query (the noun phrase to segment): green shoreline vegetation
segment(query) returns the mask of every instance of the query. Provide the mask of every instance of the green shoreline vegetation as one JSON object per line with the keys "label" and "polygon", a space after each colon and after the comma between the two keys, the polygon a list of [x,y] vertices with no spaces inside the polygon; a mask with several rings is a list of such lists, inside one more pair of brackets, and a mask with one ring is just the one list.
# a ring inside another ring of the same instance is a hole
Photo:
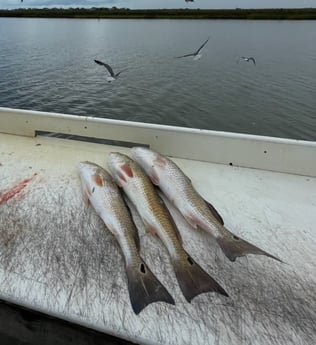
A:
{"label": "green shoreline vegetation", "polygon": [[43,8],[39,9],[35,8],[24,9],[0,10],[0,17],[31,17],[54,18],[98,18],[125,19],[247,19],[251,20],[255,19],[265,20],[316,20],[316,8],[284,9],[231,9],[209,9],[205,10],[197,9],[159,9],[151,10],[147,9],[141,10],[132,10],[125,8],[119,8],[113,7],[111,8],[69,8],[65,9],[61,8]]}

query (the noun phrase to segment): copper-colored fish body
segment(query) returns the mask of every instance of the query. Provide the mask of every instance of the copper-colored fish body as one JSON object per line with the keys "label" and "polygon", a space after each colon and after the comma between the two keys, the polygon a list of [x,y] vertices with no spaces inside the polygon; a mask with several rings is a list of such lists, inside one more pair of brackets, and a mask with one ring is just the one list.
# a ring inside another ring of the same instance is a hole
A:
{"label": "copper-colored fish body", "polygon": [[108,163],[110,170],[117,184],[122,188],[136,208],[147,230],[160,238],[167,249],[174,267],[176,275],[183,293],[187,300],[190,301],[197,295],[203,292],[212,291],[218,292],[227,296],[225,290],[196,263],[182,247],[181,238],[168,210],[156,192],[150,180],[142,169],[137,163],[127,156],[120,153],[113,152],[109,154]]}
{"label": "copper-colored fish body", "polygon": [[224,221],[213,205],[204,200],[192,185],[191,181],[175,163],[167,157],[147,148],[141,147],[133,147],[131,151],[133,159],[139,163],[154,184],[158,186],[171,202],[176,207],[191,226],[196,229],[200,228],[211,234],[216,240],[226,255],[231,261],[235,261],[237,257],[251,254],[264,255],[280,261],[281,260],[235,235],[224,226]]}
{"label": "copper-colored fish body", "polygon": [[95,164],[90,162],[81,162],[79,167],[82,186],[84,194],[102,220],[117,240],[122,251],[125,260],[129,292],[131,302],[134,312],[137,314],[150,303],[161,301],[174,304],[174,301],[168,292],[149,269],[139,254],[139,240],[137,230],[133,222],[129,211],[116,184],[114,182],[112,177],[106,170]]}

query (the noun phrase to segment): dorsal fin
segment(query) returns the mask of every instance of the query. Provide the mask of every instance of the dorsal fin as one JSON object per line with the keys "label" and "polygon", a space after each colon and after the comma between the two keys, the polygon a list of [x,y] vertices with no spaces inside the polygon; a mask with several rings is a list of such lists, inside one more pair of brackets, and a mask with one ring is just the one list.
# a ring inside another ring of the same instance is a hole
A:
{"label": "dorsal fin", "polygon": [[221,225],[224,225],[224,223],[223,219],[219,213],[212,204],[207,201],[204,199],[205,202],[207,206],[211,212],[214,217],[218,220]]}

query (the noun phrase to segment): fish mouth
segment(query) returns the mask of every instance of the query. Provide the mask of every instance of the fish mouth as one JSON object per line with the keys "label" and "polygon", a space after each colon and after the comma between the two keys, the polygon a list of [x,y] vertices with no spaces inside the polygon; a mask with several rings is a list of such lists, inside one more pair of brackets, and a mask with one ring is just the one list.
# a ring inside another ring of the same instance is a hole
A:
{"label": "fish mouth", "polygon": [[83,161],[79,163],[79,169],[82,170],[88,168],[92,167],[91,166],[89,161]]}
{"label": "fish mouth", "polygon": [[110,169],[114,169],[120,165],[124,164],[125,163],[131,159],[127,156],[118,152],[110,152],[107,159],[108,165]]}
{"label": "fish mouth", "polygon": [[110,152],[108,155],[108,160],[113,161],[122,161],[122,154],[118,152]]}
{"label": "fish mouth", "polygon": [[88,168],[90,169],[94,168],[98,168],[99,166],[96,164],[92,162],[88,161],[81,161],[79,164],[79,168],[80,170]]}
{"label": "fish mouth", "polygon": [[131,148],[131,155],[134,160],[140,164],[145,164],[154,161],[154,160],[157,156],[157,153],[151,150],[144,147],[135,147]]}
{"label": "fish mouth", "polygon": [[131,151],[131,155],[137,162],[142,156],[142,155],[146,153],[146,151],[141,147],[133,147],[132,149],[131,147],[130,153]]}

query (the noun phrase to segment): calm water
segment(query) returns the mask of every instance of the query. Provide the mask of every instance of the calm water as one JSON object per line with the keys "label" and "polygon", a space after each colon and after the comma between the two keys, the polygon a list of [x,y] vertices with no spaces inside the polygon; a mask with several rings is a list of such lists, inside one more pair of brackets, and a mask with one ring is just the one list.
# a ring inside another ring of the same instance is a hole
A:
{"label": "calm water", "polygon": [[[250,21],[122,20],[28,19],[14,19],[0,18],[0,106],[58,112],[173,125],[312,140],[316,139],[316,21]],[[95,64],[93,58],[108,62],[116,71],[128,67],[114,83],[106,83],[106,70]],[[172,57],[194,51],[210,35],[210,40],[203,51],[203,58],[197,62],[190,59],[176,59]],[[238,60],[241,55],[254,56],[258,66]]]}

